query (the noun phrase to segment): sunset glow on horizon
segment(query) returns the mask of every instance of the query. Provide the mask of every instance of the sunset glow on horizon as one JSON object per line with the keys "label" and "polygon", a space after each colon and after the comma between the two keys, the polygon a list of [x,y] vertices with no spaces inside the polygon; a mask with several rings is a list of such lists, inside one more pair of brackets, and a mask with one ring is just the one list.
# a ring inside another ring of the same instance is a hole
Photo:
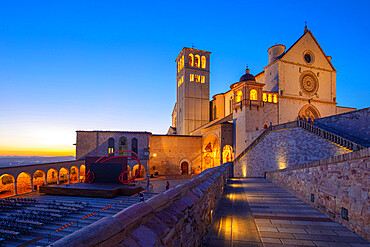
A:
{"label": "sunset glow on horizon", "polygon": [[242,76],[247,65],[254,76],[261,72],[268,63],[268,48],[280,43],[289,48],[303,34],[305,21],[327,56],[331,56],[333,65],[337,71],[336,84],[338,106],[364,108],[369,106],[370,85],[367,72],[362,66],[367,63],[369,33],[367,11],[370,7],[370,2],[365,1],[360,4],[349,4],[345,1],[281,2],[271,1],[260,2],[228,1],[212,2],[186,1],[187,5],[196,5],[191,13],[179,2],[159,2],[83,1],[73,2],[27,1],[15,2],[9,1],[0,3],[0,156],[75,156],[76,130],[104,130],[147,131],[156,134],[165,134],[171,124],[171,115],[176,99],[177,82],[176,78],[177,66],[175,60],[183,47],[192,47],[210,52],[210,98],[217,93],[225,92]]}

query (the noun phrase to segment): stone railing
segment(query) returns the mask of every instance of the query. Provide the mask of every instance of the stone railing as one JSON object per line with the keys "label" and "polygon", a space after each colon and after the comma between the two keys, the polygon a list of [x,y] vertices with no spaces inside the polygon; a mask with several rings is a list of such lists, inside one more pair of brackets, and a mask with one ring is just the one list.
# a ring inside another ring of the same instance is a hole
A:
{"label": "stone railing", "polygon": [[365,147],[359,144],[353,142],[341,136],[335,134],[319,127],[309,123],[302,120],[298,120],[298,126],[318,136],[328,140],[339,145],[348,149],[356,151],[359,150],[364,149]]}
{"label": "stone railing", "polygon": [[337,144],[350,150],[354,150],[355,151],[367,148],[359,144],[349,140],[343,137],[326,130],[314,125],[302,120],[298,120],[296,121],[290,122],[278,125],[270,126],[263,132],[244,150],[234,159],[235,163],[239,161],[242,157],[252,149],[260,142],[265,138],[270,131],[274,131],[291,128],[299,127],[305,129],[305,130],[329,141]]}
{"label": "stone railing", "polygon": [[370,204],[368,178],[369,178],[370,148],[366,148],[359,151],[331,157],[321,160],[291,167],[285,169],[266,173],[266,178],[300,198],[311,205],[317,208],[333,219],[345,226],[366,239],[370,240],[369,230],[370,218],[368,207]]}
{"label": "stone railing", "polygon": [[63,238],[50,245],[55,247],[78,246],[191,246],[201,246],[204,237],[210,229],[212,225],[212,219],[218,203],[221,198],[225,184],[232,170],[232,163],[226,163],[218,167],[208,169],[189,181],[154,197],[145,202],[142,202],[125,209],[112,217],[106,217]]}

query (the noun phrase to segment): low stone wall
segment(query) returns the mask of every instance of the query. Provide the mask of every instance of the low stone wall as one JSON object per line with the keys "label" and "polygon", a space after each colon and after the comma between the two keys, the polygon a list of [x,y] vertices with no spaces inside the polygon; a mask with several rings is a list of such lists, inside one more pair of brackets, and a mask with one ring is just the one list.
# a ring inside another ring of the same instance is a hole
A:
{"label": "low stone wall", "polygon": [[[359,151],[333,157],[277,171],[269,172],[265,176],[271,181],[295,195],[311,205],[319,209],[330,217],[366,239],[370,241],[370,222],[369,207],[370,203],[369,192],[370,156],[370,148]],[[342,213],[346,213],[348,209],[348,220],[342,217]]]}
{"label": "low stone wall", "polygon": [[154,197],[145,202],[138,203],[120,212],[112,217],[106,217],[80,230],[57,241],[50,246],[56,247],[77,246],[129,246],[133,247],[138,246],[201,246],[204,237],[210,229],[212,225],[212,220],[215,209],[222,195],[225,184],[232,168],[232,163],[227,163],[217,167],[206,170],[188,182],[178,186]]}

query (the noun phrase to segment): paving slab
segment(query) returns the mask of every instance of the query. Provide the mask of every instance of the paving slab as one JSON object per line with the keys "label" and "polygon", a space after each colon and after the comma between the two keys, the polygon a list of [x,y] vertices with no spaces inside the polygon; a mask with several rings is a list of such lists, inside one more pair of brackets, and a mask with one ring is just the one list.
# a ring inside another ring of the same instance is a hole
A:
{"label": "paving slab", "polygon": [[370,243],[331,219],[317,210],[271,182],[263,178],[234,178],[229,180],[218,208],[215,213],[215,218],[212,231],[206,246],[320,246],[349,246],[353,247],[370,246]]}

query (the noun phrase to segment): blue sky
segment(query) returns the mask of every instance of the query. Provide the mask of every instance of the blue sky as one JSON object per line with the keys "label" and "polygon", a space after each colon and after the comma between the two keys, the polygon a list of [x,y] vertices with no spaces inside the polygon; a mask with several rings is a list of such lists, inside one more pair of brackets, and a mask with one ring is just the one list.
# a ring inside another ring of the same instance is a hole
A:
{"label": "blue sky", "polygon": [[370,23],[366,12],[370,10],[370,3],[366,1],[177,1],[0,1],[0,155],[26,154],[39,150],[41,155],[58,155],[57,150],[66,150],[73,154],[76,130],[146,130],[155,133],[166,133],[171,121],[171,114],[176,98],[176,57],[184,46],[211,51],[211,95],[228,90],[230,85],[238,80],[248,63],[252,75],[261,72],[268,63],[267,49],[274,44],[283,44],[289,48],[303,33],[305,21],[327,55],[332,56],[332,62],[337,71],[337,105],[360,108],[369,107],[370,84],[366,66],[369,53]]}

